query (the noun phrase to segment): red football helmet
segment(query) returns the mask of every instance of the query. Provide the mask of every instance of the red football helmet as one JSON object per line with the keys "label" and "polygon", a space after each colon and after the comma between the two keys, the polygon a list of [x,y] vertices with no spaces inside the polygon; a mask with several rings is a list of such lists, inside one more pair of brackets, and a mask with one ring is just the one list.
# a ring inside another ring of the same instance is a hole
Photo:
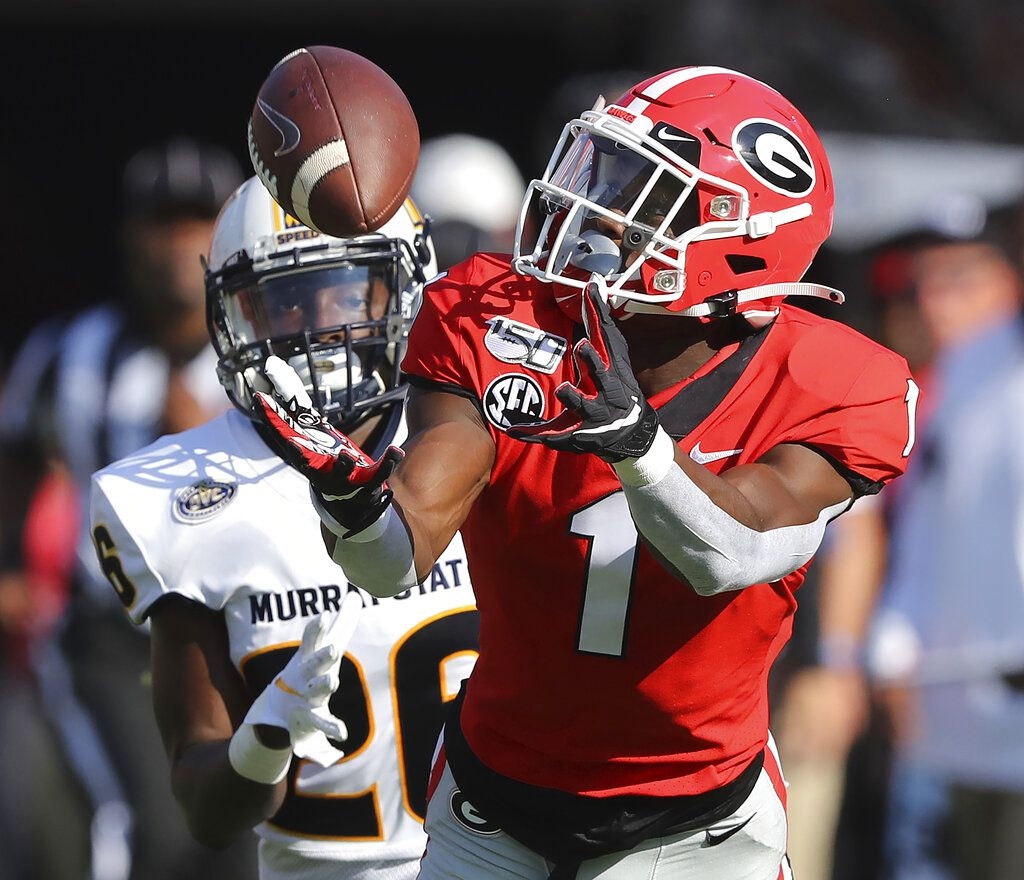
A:
{"label": "red football helmet", "polygon": [[569,311],[588,281],[600,280],[614,308],[627,312],[657,312],[708,318],[741,311],[770,318],[782,296],[805,294],[842,302],[842,294],[827,287],[798,283],[831,230],[834,201],[833,179],[823,146],[807,120],[786,98],[760,81],[728,69],[698,66],[675,69],[640,82],[610,106],[599,106],[567,124],[542,178],[531,182],[519,218],[513,264],[516,271],[564,286],[555,293]]}

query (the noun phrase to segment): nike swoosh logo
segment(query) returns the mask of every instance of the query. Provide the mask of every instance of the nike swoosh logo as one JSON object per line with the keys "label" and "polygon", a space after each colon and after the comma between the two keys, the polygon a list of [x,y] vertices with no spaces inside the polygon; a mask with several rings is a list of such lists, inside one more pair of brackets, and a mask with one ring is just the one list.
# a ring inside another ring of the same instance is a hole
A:
{"label": "nike swoosh logo", "polygon": [[298,126],[289,118],[272,107],[261,99],[257,99],[258,106],[273,128],[277,131],[281,138],[281,144],[274,152],[275,158],[285,155],[297,147],[301,138],[301,132]]}
{"label": "nike swoosh logo", "polygon": [[701,847],[711,847],[719,845],[734,835],[753,819],[756,814],[752,814],[748,818],[738,825],[718,834],[712,834],[711,830],[706,830],[706,839],[702,842]]}
{"label": "nike swoosh logo", "polygon": [[682,141],[696,142],[696,138],[684,135],[677,135],[670,132],[667,130],[663,129],[656,133],[658,138],[665,141],[675,141],[684,142]]}
{"label": "nike swoosh logo", "polygon": [[588,435],[605,433],[618,430],[623,427],[631,426],[639,421],[642,411],[634,396],[631,398],[634,402],[632,409],[627,415],[608,424],[598,426],[588,429],[580,429],[575,433]]}
{"label": "nike swoosh logo", "polygon": [[691,449],[690,458],[699,464],[706,464],[734,456],[743,452],[742,448],[736,449],[707,452],[701,449],[700,441]]}

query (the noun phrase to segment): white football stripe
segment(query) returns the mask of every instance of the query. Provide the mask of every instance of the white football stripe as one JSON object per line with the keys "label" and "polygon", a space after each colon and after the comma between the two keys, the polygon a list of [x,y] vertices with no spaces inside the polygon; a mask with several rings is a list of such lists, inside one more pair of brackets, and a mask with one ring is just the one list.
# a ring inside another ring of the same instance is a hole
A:
{"label": "white football stripe", "polygon": [[350,163],[350,158],[346,143],[342,138],[325,144],[307,157],[297,171],[291,189],[291,200],[295,216],[307,226],[316,228],[309,215],[309,199],[314,188],[326,175],[338,168]]}
{"label": "white football stripe", "polygon": [[308,50],[304,48],[300,48],[291,52],[285,56],[273,67],[271,72],[277,69],[296,56],[307,52]]}

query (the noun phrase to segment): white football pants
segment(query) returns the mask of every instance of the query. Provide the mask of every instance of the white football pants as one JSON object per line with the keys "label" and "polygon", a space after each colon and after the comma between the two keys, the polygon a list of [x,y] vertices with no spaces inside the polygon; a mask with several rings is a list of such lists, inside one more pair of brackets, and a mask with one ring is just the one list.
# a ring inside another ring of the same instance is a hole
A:
{"label": "white football pants", "polygon": [[[582,862],[575,880],[764,880],[793,880],[786,854],[787,830],[784,787],[772,742],[761,773],[750,795],[735,813],[707,827],[671,836],[650,839],[630,850]],[[435,768],[434,778],[440,771],[440,778],[429,799],[425,826],[429,838],[420,867],[419,880],[547,880],[553,865],[491,824],[460,794],[447,764]]]}

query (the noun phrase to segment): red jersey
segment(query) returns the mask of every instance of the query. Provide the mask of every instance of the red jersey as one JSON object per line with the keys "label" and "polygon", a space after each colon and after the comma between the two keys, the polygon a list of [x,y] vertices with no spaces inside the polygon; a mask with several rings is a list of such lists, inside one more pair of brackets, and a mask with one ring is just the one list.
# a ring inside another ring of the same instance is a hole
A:
{"label": "red jersey", "polygon": [[[466,689],[461,721],[465,739],[481,761],[499,773],[530,784],[594,796],[637,794],[668,796],[704,793],[733,780],[766,745],[768,725],[767,675],[787,638],[806,566],[778,581],[704,598],[663,568],[639,539],[615,473],[596,456],[561,452],[507,437],[508,426],[552,417],[563,408],[553,394],[560,382],[574,380],[570,346],[581,331],[554,302],[549,285],[513,274],[505,257],[477,254],[428,286],[410,336],[403,367],[413,384],[445,389],[477,400],[497,447],[491,477],[461,530],[480,611],[480,655]],[[771,327],[719,352],[693,376],[651,398],[665,428],[690,455],[716,472],[754,461],[779,443],[802,443],[826,456],[860,493],[872,492],[903,471],[913,436],[912,407],[915,389],[904,359],[846,326],[786,305]]]}

